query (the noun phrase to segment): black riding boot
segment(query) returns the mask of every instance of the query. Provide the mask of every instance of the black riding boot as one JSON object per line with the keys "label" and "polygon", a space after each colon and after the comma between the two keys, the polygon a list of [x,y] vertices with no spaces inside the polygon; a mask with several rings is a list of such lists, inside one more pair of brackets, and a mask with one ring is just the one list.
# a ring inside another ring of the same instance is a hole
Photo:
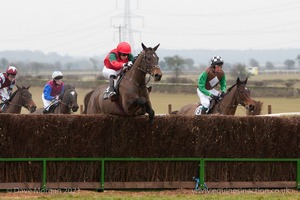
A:
{"label": "black riding boot", "polygon": [[201,111],[201,115],[206,115],[207,113],[207,108],[203,107],[202,107]]}
{"label": "black riding boot", "polygon": [[110,75],[109,82],[109,89],[108,93],[109,91],[108,98],[111,100],[115,100],[117,97],[117,95],[114,89],[114,79],[116,78],[113,74],[111,77]]}

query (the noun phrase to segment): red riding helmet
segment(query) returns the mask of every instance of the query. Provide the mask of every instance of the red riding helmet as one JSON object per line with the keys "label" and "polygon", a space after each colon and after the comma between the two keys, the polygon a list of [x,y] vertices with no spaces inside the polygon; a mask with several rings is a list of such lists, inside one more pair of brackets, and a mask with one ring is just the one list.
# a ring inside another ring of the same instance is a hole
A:
{"label": "red riding helmet", "polygon": [[130,54],[131,52],[131,46],[126,42],[123,42],[119,43],[117,47],[117,51],[120,53],[126,54]]}
{"label": "red riding helmet", "polygon": [[17,71],[16,67],[12,66],[9,66],[6,71],[7,74],[16,75],[17,73]]}

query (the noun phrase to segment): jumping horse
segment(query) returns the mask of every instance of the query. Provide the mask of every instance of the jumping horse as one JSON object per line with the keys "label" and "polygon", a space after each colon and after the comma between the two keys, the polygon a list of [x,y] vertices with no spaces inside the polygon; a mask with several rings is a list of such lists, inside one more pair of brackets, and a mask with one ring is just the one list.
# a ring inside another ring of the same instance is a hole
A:
{"label": "jumping horse", "polygon": [[[25,86],[19,87],[21,86],[16,85],[17,89],[15,92],[13,92],[9,100],[6,104],[6,105],[2,111],[2,113],[11,113],[20,114],[21,112],[22,107],[26,108],[30,113],[33,113],[36,109],[36,105],[32,98],[32,94],[29,91],[30,86],[26,87]],[[4,104],[1,104],[1,108],[3,105]]]}
{"label": "jumping horse", "polygon": [[[83,114],[101,114],[99,113],[108,114],[129,117],[139,116],[148,113],[150,121],[154,118],[155,113],[152,107],[149,97],[149,92],[147,88],[147,84],[150,80],[151,77],[153,77],[155,81],[161,81],[162,73],[158,64],[159,58],[156,53],[156,51],[159,46],[159,44],[153,48],[151,47],[147,47],[142,43],[143,51],[139,54],[132,67],[124,71],[123,75],[119,76],[118,84],[117,91],[118,97],[115,101],[105,100],[102,99],[102,96],[108,85],[103,85],[99,86],[95,89],[86,95],[84,101],[84,109]],[[148,80],[146,80],[146,76],[148,74],[150,75]]]}
{"label": "jumping horse", "polygon": [[58,101],[58,104],[53,107],[50,107],[49,112],[50,113],[43,113],[44,108],[40,108],[33,114],[72,114],[72,112],[77,112],[77,111],[79,107],[77,101],[77,97],[78,95],[76,91],[74,86],[67,84],[65,87],[64,93],[62,94]]}
{"label": "jumping horse", "polygon": [[[241,81],[238,77],[236,83],[227,90],[227,92],[223,98],[219,101],[217,101],[213,102],[214,106],[209,110],[208,114],[217,114],[230,115],[234,115],[239,104],[245,107],[250,112],[254,110],[255,108],[255,103],[252,99],[250,95],[250,91],[246,86],[247,82],[247,78],[245,81]],[[195,103],[193,104],[188,104],[184,106],[179,110],[178,111],[174,111],[173,114],[184,115],[195,115],[195,111],[200,104]]]}

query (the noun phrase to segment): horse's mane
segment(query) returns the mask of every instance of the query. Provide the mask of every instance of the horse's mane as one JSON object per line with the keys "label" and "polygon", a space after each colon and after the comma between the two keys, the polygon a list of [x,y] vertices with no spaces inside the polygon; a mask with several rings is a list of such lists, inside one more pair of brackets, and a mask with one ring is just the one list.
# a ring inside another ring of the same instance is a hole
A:
{"label": "horse's mane", "polygon": [[[9,101],[10,101],[14,98],[17,93],[18,93],[19,89],[18,89],[12,93]],[[27,87],[23,86],[18,88],[24,89],[27,89]]]}
{"label": "horse's mane", "polygon": [[232,88],[236,86],[238,84],[236,84],[232,85],[229,89],[228,87],[227,92],[229,92],[233,89]]}
{"label": "horse's mane", "polygon": [[133,64],[135,62],[144,51],[143,49],[138,55],[134,57]]}
{"label": "horse's mane", "polygon": [[11,101],[15,96],[19,90],[17,90],[12,93],[9,101]]}

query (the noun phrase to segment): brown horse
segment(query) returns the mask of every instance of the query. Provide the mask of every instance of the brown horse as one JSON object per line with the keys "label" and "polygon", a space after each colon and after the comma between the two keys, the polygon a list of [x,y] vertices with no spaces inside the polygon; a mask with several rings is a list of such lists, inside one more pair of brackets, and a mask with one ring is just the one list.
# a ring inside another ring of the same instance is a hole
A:
{"label": "brown horse", "polygon": [[[217,114],[230,115],[234,115],[236,111],[238,105],[240,104],[250,111],[253,111],[255,107],[255,104],[250,95],[250,90],[246,87],[247,79],[244,81],[240,81],[239,77],[235,84],[228,89],[227,92],[221,101],[215,102],[215,105],[209,110],[208,114]],[[195,111],[196,109],[200,104],[194,103],[196,104],[190,104],[183,106],[180,110],[173,112],[173,114],[188,115],[195,115]]]}
{"label": "brown horse", "polygon": [[[77,111],[79,107],[77,101],[77,97],[78,95],[76,91],[74,86],[70,85],[65,85],[65,89],[58,102],[58,105],[52,109],[50,108],[50,112],[46,114],[70,114],[73,112],[77,112]],[[38,108],[35,113],[32,114],[43,114],[44,108]]]}
{"label": "brown horse", "polygon": [[162,73],[158,64],[159,59],[155,51],[156,51],[159,46],[159,44],[153,48],[147,47],[142,43],[143,50],[138,56],[132,67],[126,71],[124,71],[124,74],[119,77],[118,83],[119,87],[117,89],[118,99],[113,102],[109,100],[103,100],[102,96],[107,87],[107,85],[98,86],[97,88],[86,95],[84,101],[84,109],[83,114],[109,114],[121,116],[131,117],[143,115],[147,113],[149,114],[149,118],[151,121],[154,117],[155,113],[152,107],[149,97],[149,92],[146,86],[150,79],[146,81],[146,75],[149,74],[153,77],[155,81],[161,81]]}
{"label": "brown horse", "polygon": [[[22,107],[26,108],[31,113],[35,111],[36,109],[36,105],[32,98],[32,94],[29,91],[30,86],[26,87],[25,86],[19,87],[17,84],[17,90],[14,92],[12,94],[9,101],[8,101],[6,106],[2,112],[5,113],[11,113],[20,114],[21,112]],[[1,107],[3,105],[2,103]]]}

